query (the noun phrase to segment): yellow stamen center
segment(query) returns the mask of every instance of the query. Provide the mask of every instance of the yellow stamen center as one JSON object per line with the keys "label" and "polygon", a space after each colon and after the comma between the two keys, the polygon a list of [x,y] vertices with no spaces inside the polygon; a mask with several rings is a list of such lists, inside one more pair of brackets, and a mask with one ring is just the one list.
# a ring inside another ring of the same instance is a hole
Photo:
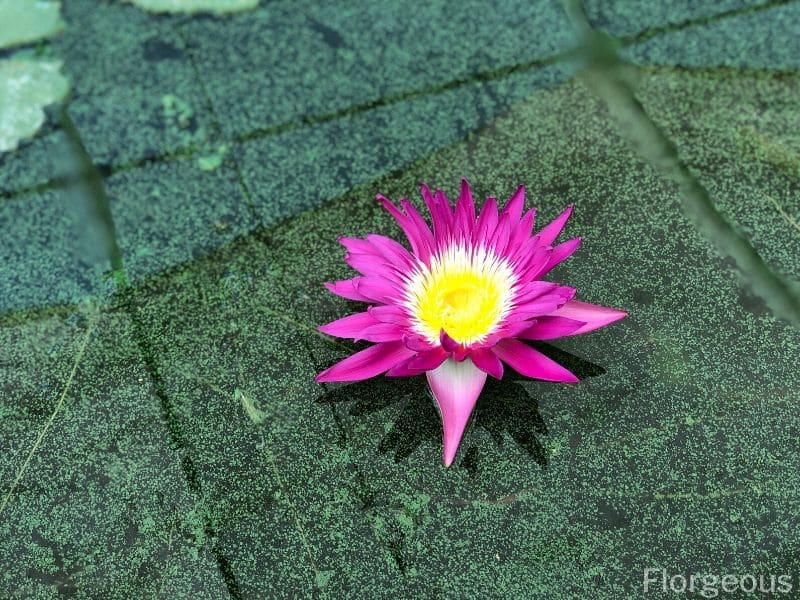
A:
{"label": "yellow stamen center", "polygon": [[406,292],[406,301],[417,331],[433,343],[437,343],[442,329],[458,343],[467,344],[481,341],[493,331],[510,310],[514,293],[515,276],[509,264],[483,248],[470,249],[454,245],[432,259],[430,267],[421,265],[418,271],[411,276]]}

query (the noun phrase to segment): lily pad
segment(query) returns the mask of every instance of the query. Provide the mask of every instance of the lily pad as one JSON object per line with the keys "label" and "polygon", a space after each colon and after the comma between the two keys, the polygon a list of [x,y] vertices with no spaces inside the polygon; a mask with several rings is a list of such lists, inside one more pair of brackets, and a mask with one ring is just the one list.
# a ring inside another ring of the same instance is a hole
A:
{"label": "lily pad", "polygon": [[13,23],[13,27],[0,27],[0,49],[30,43],[50,36],[63,29],[64,24],[60,17],[60,2],[21,0],[0,0],[0,23]]}
{"label": "lily pad", "polygon": [[14,59],[0,61],[0,153],[16,149],[19,141],[33,136],[43,123],[45,118],[43,107],[63,99],[68,89],[68,82],[60,72],[61,61],[44,62]]}
{"label": "lily pad", "polygon": [[253,9],[258,5],[258,0],[130,0],[135,5],[146,10],[157,13],[197,13],[204,12],[216,14],[233,13]]}

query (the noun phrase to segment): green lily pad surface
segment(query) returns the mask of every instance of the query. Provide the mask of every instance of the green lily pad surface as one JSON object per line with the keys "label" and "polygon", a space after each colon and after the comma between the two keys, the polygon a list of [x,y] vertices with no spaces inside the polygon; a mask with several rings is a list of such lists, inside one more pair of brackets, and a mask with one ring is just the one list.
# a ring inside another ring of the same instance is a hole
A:
{"label": "green lily pad surface", "polygon": [[[0,597],[153,598],[637,598],[662,595],[661,576],[787,575],[799,590],[796,532],[800,526],[799,373],[800,330],[753,281],[777,281],[790,310],[800,278],[800,154],[796,24],[800,3],[727,2],[706,6],[586,1],[586,6],[506,1],[487,13],[474,3],[419,2],[398,10],[366,0],[347,10],[321,1],[298,7],[279,0],[224,19],[149,14],[127,3],[64,4],[68,29],[52,44],[76,90],[60,117],[29,143],[0,157],[0,382]],[[377,232],[403,239],[395,221],[373,200],[377,192],[418,205],[420,180],[455,196],[461,176],[470,179],[476,197],[506,198],[523,182],[540,227],[572,202],[576,204],[565,236],[583,236],[582,249],[551,274],[585,300],[626,309],[630,316],[612,327],[540,347],[582,378],[576,386],[527,380],[511,373],[486,385],[453,467],[442,467],[441,424],[423,378],[370,380],[346,385],[317,385],[314,374],[364,346],[318,333],[316,326],[361,309],[361,305],[330,295],[321,284],[351,275],[337,237]],[[595,52],[589,40],[604,32],[618,36]],[[753,28],[772,32],[751,45]],[[657,579],[645,593],[647,568]],[[761,262],[740,262],[743,251]]]}

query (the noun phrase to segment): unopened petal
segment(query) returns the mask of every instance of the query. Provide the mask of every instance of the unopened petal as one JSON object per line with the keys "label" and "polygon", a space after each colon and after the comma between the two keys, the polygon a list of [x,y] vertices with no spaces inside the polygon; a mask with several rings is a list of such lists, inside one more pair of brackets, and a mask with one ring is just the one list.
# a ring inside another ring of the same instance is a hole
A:
{"label": "unopened petal", "polygon": [[439,409],[443,426],[443,459],[445,466],[450,466],[454,459],[465,429],[488,374],[477,368],[470,359],[459,363],[449,358],[434,370],[427,372],[427,379]]}

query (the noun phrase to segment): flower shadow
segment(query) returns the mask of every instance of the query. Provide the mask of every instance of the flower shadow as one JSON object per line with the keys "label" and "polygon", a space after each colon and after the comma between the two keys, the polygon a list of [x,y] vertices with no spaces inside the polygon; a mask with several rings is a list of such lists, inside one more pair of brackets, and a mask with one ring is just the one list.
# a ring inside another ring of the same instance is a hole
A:
{"label": "flower shadow", "polygon": [[[401,405],[399,413],[378,445],[378,451],[383,454],[393,452],[395,463],[405,462],[424,441],[441,446],[441,423],[434,401],[423,376],[408,378],[377,378],[353,383],[330,390],[317,399],[319,403],[349,406],[347,413],[353,417],[365,416],[388,408],[394,405]],[[538,401],[522,383],[529,380],[508,369],[500,382],[489,377],[465,436],[467,443],[470,428],[478,427],[486,431],[497,446],[502,447],[508,434],[534,461],[543,467],[547,465],[547,454],[538,437],[549,433],[539,409]],[[533,344],[540,351],[567,367],[581,379],[603,375],[605,368],[549,344]],[[487,456],[474,445],[463,447],[461,464],[472,473],[479,469],[479,456]]]}

